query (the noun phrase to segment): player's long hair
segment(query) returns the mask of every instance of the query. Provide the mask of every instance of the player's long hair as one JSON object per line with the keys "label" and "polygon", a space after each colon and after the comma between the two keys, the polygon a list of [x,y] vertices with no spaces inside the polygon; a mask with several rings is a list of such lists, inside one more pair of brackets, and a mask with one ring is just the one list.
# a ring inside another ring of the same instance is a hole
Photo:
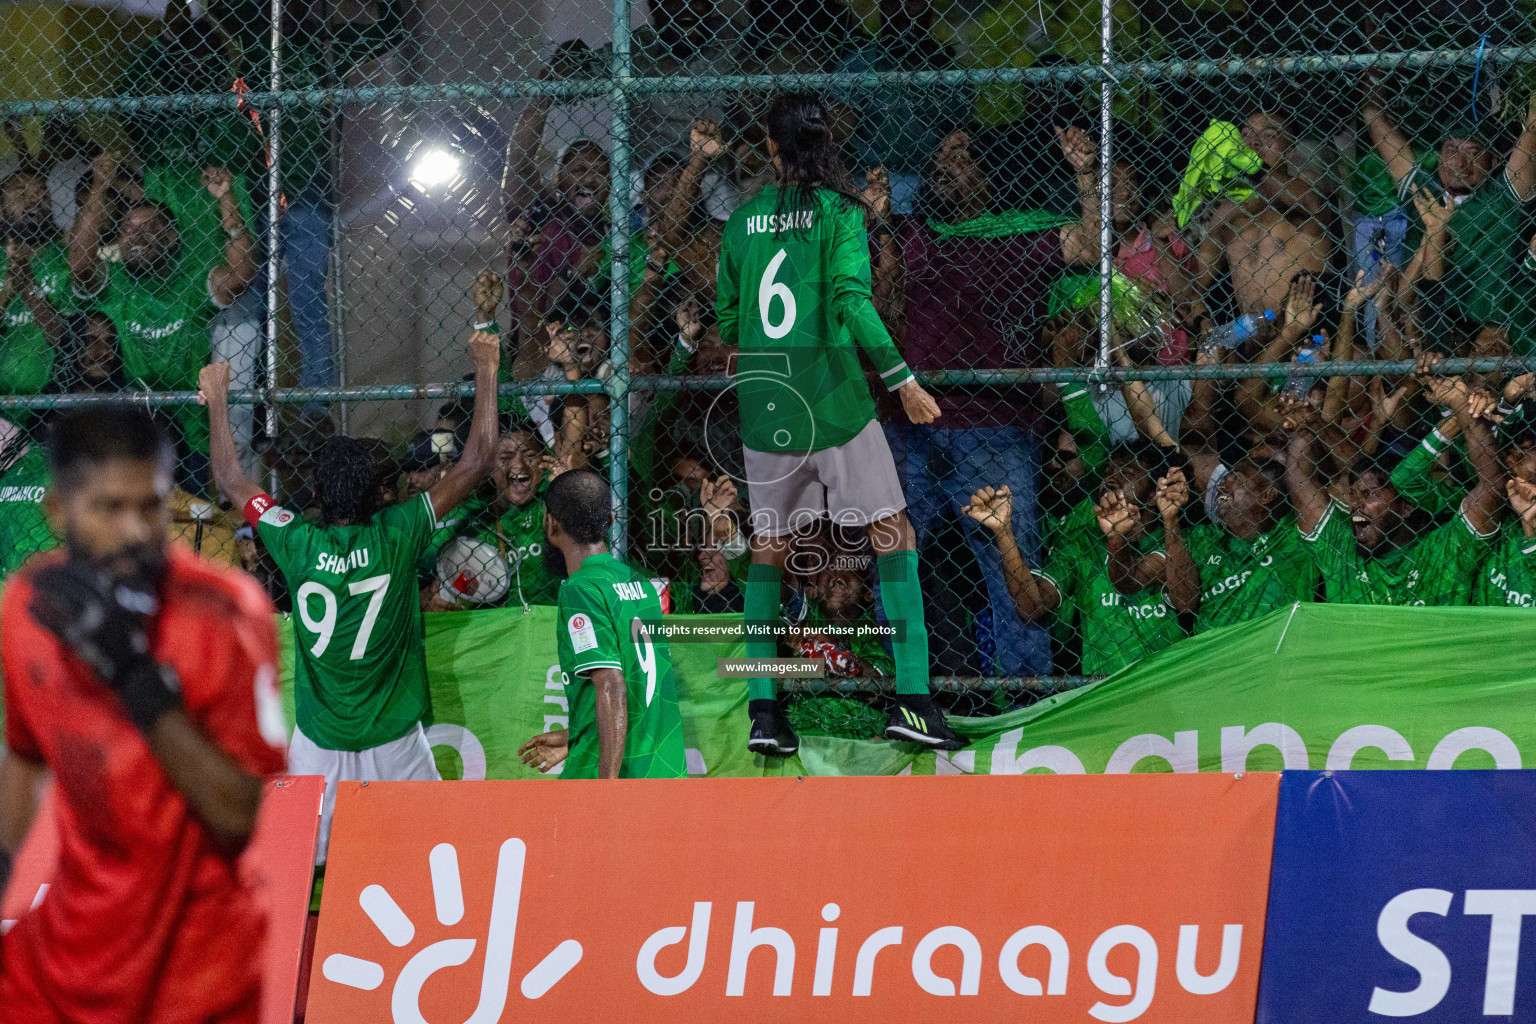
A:
{"label": "player's long hair", "polygon": [[326,525],[362,524],[378,510],[380,497],[379,472],[374,454],[367,445],[355,439],[343,436],[333,436],[325,441],[316,455],[314,465],[314,486],[320,509],[322,523]]}
{"label": "player's long hair", "polygon": [[[855,193],[847,171],[843,164],[823,106],[818,98],[808,93],[787,93],[778,97],[770,108],[766,120],[767,135],[776,145],[780,162],[777,214],[782,225],[786,213],[816,209],[818,190],[835,192],[846,206],[863,208],[865,204]],[[794,229],[791,234],[800,233],[801,229]],[[785,233],[781,228],[776,237]]]}

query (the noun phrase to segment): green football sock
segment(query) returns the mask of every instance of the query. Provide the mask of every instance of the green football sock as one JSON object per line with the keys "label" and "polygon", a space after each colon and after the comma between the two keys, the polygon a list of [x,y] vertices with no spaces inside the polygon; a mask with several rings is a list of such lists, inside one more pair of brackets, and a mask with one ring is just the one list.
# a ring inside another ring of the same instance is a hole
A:
{"label": "green football sock", "polygon": [[[781,568],[765,563],[754,563],[749,566],[744,595],[744,624],[750,626],[771,626],[777,623],[783,572]],[[754,637],[749,633],[745,641],[746,657],[754,659],[770,659],[776,657],[779,648],[775,637]],[[776,681],[766,677],[748,678],[748,700],[776,699]]]}
{"label": "green football sock", "polygon": [[888,623],[897,630],[892,644],[896,675],[896,693],[901,694],[927,694],[930,688],[928,643],[921,590],[918,578],[918,556],[916,551],[897,551],[878,557],[877,562],[882,604]]}

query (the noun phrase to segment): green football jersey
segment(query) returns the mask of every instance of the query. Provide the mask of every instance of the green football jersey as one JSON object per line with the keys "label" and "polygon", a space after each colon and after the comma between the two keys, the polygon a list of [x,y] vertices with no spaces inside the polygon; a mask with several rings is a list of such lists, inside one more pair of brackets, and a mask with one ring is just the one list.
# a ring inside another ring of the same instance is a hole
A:
{"label": "green football jersey", "polygon": [[[223,256],[206,247],[201,251],[186,245],[165,274],[137,278],[116,262],[107,265],[106,284],[96,296],[81,296],[114,322],[124,374],[134,384],[150,390],[196,390],[200,368],[208,362],[210,350],[210,320],[217,311],[209,286],[210,273],[223,262]],[[209,449],[207,412],[195,406],[180,408],[175,415],[190,448],[206,454]]]}
{"label": "green football jersey", "polygon": [[589,556],[560,586],[558,602],[557,648],[569,710],[569,753],[561,773],[563,778],[590,779],[598,777],[599,739],[596,715],[596,691],[588,676],[602,668],[620,669],[627,687],[628,728],[620,774],[623,778],[677,778],[687,776],[681,718],[667,642],[652,633],[663,617],[659,599],[647,578],[606,552]]}
{"label": "green football jersey", "polygon": [[779,188],[769,187],[733,213],[723,233],[717,278],[717,309],[720,338],[727,344],[740,345],[735,382],[739,398],[743,446],[756,452],[816,451],[847,443],[875,418],[874,407],[856,351],[864,349],[887,388],[893,390],[913,378],[872,303],[870,261],[862,211],[828,190],[817,192],[812,208],[779,212]]}
{"label": "green football jersey", "polygon": [[560,581],[546,570],[542,556],[545,542],[544,523],[544,505],[540,494],[526,505],[508,508],[496,518],[494,505],[488,506],[461,527],[460,536],[468,536],[494,547],[507,565],[511,581],[506,596],[500,604],[513,607],[535,604],[551,605],[557,603]]}
{"label": "green football jersey", "polygon": [[40,445],[33,444],[15,463],[0,476],[0,578],[13,573],[34,553],[56,547],[59,542],[53,535],[43,512],[42,503],[49,480],[46,453]]}
{"label": "green football jersey", "polygon": [[1334,501],[1311,533],[1300,535],[1321,575],[1327,602],[1384,605],[1468,605],[1477,571],[1493,549],[1488,541],[1497,534],[1477,535],[1463,513],[1428,534],[1380,558],[1368,559],[1360,552],[1351,523],[1351,511],[1345,506]]}
{"label": "green football jersey", "polygon": [[1053,556],[1057,551],[1085,544],[1103,546],[1103,534],[1099,526],[1093,498],[1088,498],[1073,506],[1069,512],[1061,515],[1044,514],[1040,517],[1041,549]]}
{"label": "green football jersey", "polygon": [[297,726],[312,741],[326,750],[360,751],[397,739],[415,727],[430,710],[419,599],[415,571],[418,557],[431,538],[436,519],[427,493],[403,503],[385,508],[361,525],[325,526],[309,522],[278,506],[265,507],[257,524],[258,534],[280,569],[293,596],[295,645],[295,701]]}
{"label": "green football jersey", "polygon": [[[1108,675],[1185,637],[1185,633],[1160,584],[1132,595],[1122,595],[1112,584],[1108,570],[1108,552],[1104,544],[1077,543],[1058,548],[1037,575],[1051,583],[1061,596],[1060,618],[1075,617],[1082,637],[1082,671],[1089,675]],[[1141,543],[1143,552],[1160,550],[1161,532]]]}
{"label": "green football jersey", "polygon": [[1526,537],[1520,522],[1516,520],[1504,523],[1499,540],[1478,576],[1473,591],[1472,604],[1483,606],[1536,608],[1536,538]]}
{"label": "green football jersey", "polygon": [[[0,314],[0,394],[37,394],[45,388],[53,374],[56,351],[36,320],[24,296],[18,294]],[[62,245],[54,243],[39,251],[32,261],[32,273],[38,289],[46,301],[64,317],[77,311],[70,281],[67,256]],[[0,284],[12,271],[8,257],[0,247]]]}
{"label": "green football jersey", "polygon": [[1201,579],[1201,601],[1195,620],[1195,633],[1262,616],[1282,607],[1313,600],[1319,576],[1296,528],[1294,517],[1288,516],[1268,531],[1250,541],[1231,535],[1224,527],[1213,525],[1196,526],[1187,531],[1186,540]]}
{"label": "green football jersey", "polygon": [[[1392,471],[1389,480],[1399,495],[1410,504],[1438,517],[1453,514],[1466,494],[1466,488],[1450,477],[1434,473],[1439,463],[1440,453],[1453,445],[1437,429],[1432,431],[1413,450],[1403,457]],[[1465,448],[1461,444],[1459,454],[1464,454]]]}

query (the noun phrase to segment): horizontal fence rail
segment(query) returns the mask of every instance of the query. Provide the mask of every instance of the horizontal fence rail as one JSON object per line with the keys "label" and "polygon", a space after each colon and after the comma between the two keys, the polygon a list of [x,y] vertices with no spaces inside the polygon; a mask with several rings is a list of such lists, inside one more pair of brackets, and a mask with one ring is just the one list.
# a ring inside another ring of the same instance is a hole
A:
{"label": "horizontal fence rail", "polygon": [[[1018,386],[1043,383],[1117,384],[1132,381],[1234,380],[1260,378],[1273,380],[1294,377],[1387,376],[1412,374],[1417,366],[1413,360],[1391,361],[1357,360],[1298,365],[1291,363],[1193,365],[1189,366],[1030,368],[917,372],[918,381],[934,387]],[[281,388],[270,394],[260,391],[230,391],[231,404],[253,405],[270,401],[286,405],[319,402],[361,402],[431,400],[472,397],[475,389],[468,381],[417,385],[364,385],[324,388]],[[198,405],[198,392],[125,392],[105,394],[48,394],[28,396],[0,396],[0,409],[28,409],[75,408],[110,401],[130,401],[170,407]],[[628,377],[628,390],[640,392],[724,391],[736,384],[732,376],[673,377],[648,375]],[[613,393],[616,388],[600,380],[584,379],[575,381],[544,380],[501,384],[497,392],[504,396],[534,396]],[[1435,365],[1439,376],[1469,373],[1536,372],[1536,357],[1446,358]]]}
{"label": "horizontal fence rail", "polygon": [[[1466,67],[1497,60],[1515,64],[1536,63],[1536,46],[1509,46],[1492,48],[1211,59],[1176,59],[1112,63],[1107,70],[1096,64],[890,72],[602,78],[547,81],[528,79],[479,84],[459,83],[249,92],[243,102],[258,109],[283,109],[354,104],[396,105],[520,99],[537,97],[574,98],[607,96],[616,88],[632,94],[893,88],[941,89],[967,86],[1111,81],[1120,84],[1147,81],[1316,74],[1438,67]],[[130,97],[125,95],[0,102],[0,117],[41,116],[239,108],[240,98],[228,93]]]}

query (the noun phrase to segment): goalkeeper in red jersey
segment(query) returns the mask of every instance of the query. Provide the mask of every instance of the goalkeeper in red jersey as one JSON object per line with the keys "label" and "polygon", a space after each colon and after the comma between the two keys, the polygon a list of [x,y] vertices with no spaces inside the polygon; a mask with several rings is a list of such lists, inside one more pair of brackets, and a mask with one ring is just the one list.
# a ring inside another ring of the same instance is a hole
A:
{"label": "goalkeeper in red jersey", "polygon": [[145,410],[120,405],[75,412],[56,424],[49,439],[51,484],[44,506],[65,550],[40,556],[8,581],[0,605],[0,658],[4,679],[4,754],[0,764],[0,847],[15,852],[33,822],[38,782],[51,772],[58,804],[59,866],[46,898],[0,940],[0,1020],[39,1024],[242,1024],[257,1021],[265,918],[235,862],[253,832],[264,775],[283,770],[284,721],[275,688],[278,649],[271,603],[253,580],[167,544],[174,452]]}

